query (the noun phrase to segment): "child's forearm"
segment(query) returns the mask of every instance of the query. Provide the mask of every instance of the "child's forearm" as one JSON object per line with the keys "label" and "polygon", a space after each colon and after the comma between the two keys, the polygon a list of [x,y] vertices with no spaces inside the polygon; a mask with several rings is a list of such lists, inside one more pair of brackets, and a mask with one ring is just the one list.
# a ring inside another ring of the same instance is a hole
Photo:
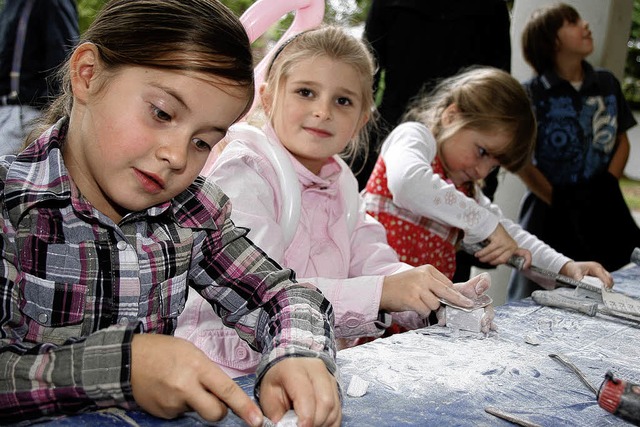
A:
{"label": "child's forearm", "polygon": [[619,180],[623,176],[624,170],[628,160],[630,152],[630,144],[626,133],[622,133],[617,135],[617,143],[615,151],[609,164],[608,171]]}
{"label": "child's forearm", "polygon": [[3,376],[0,380],[0,424],[20,421],[63,413],[71,413],[102,406],[118,406],[131,409],[135,405],[129,382],[131,365],[122,361],[130,359],[130,343],[134,334],[135,324],[126,327],[116,326],[99,331],[76,343],[57,347],[51,344],[42,344],[37,347],[28,348],[23,344],[8,344],[4,340],[0,352],[0,364],[5,367]]}

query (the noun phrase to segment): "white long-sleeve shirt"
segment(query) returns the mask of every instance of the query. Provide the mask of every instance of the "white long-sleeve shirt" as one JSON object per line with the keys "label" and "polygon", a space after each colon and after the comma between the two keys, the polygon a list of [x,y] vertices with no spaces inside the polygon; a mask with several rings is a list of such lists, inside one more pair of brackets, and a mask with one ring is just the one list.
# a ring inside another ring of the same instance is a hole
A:
{"label": "white long-sleeve shirt", "polygon": [[[381,153],[386,169],[387,187],[392,196],[391,200],[393,207],[413,215],[417,222],[422,217],[437,221],[445,226],[458,228],[464,231],[464,242],[470,244],[481,242],[491,235],[500,222],[520,247],[529,250],[532,255],[532,264],[558,273],[563,265],[571,260],[523,229],[516,223],[505,217],[498,205],[493,203],[477,188],[475,198],[471,198],[456,189],[454,185],[444,179],[432,169],[431,165],[437,153],[437,142],[429,129],[419,122],[405,122],[396,127],[385,140],[381,148]],[[380,203],[379,195],[365,193],[364,197],[368,211],[380,212],[385,203]]]}

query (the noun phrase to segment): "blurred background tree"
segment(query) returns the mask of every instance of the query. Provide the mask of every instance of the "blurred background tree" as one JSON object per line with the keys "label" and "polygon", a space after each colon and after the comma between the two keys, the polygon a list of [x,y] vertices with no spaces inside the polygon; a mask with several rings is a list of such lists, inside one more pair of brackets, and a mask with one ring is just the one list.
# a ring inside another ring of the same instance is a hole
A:
{"label": "blurred background tree", "polygon": [[623,91],[626,98],[633,109],[640,109],[640,0],[634,0],[633,5],[631,30],[629,35],[627,59],[625,65],[625,77],[622,84]]}
{"label": "blurred background tree", "polygon": [[[330,0],[326,2],[325,15],[325,22],[335,23],[350,26],[358,26],[364,22],[369,5],[369,0]],[[92,21],[97,13],[107,0],[77,0],[80,20],[80,28],[81,32],[85,30]],[[221,0],[221,2],[231,9],[238,17],[255,2],[254,0]],[[293,14],[288,14],[276,27],[274,35],[284,32],[293,18]],[[0,0],[0,4],[6,0]]]}
{"label": "blurred background tree", "polygon": [[[360,28],[363,26],[369,6],[369,0],[328,0],[326,4],[324,22],[337,24],[349,27]],[[273,26],[268,32],[253,43],[256,64],[262,58],[266,50],[277,41],[290,25],[294,17],[293,13],[290,13]],[[79,25],[81,33],[83,33],[95,17],[96,14],[108,0],[77,0],[79,17]],[[256,1],[252,0],[220,0],[230,9],[239,17]],[[7,0],[0,0],[1,3]]]}

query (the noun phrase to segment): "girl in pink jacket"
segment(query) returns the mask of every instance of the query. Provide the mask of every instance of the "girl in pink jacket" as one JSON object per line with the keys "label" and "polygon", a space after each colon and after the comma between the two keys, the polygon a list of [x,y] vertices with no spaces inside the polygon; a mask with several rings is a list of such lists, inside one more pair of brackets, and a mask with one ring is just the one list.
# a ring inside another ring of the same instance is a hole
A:
{"label": "girl in pink jacket", "polygon": [[[360,41],[336,27],[325,27],[302,33],[286,42],[275,55],[260,91],[262,106],[268,119],[262,130],[247,124],[233,125],[227,136],[228,144],[216,160],[210,177],[230,197],[233,206],[232,217],[237,226],[250,228],[249,237],[275,260],[295,271],[301,282],[314,283],[334,306],[337,336],[343,347],[352,345],[358,337],[380,337],[393,320],[408,330],[427,326],[429,314],[438,310],[441,299],[468,308],[490,285],[489,275],[484,274],[455,285],[432,265],[413,267],[399,261],[395,252],[387,243],[384,227],[365,212],[353,173],[338,155],[363,139],[374,105],[371,88],[374,65],[368,50]],[[176,335],[191,340],[232,376],[243,375],[254,371],[260,357],[214,316],[204,300],[193,292],[180,318]],[[488,332],[492,325],[493,309],[489,306],[483,319],[483,331]]]}

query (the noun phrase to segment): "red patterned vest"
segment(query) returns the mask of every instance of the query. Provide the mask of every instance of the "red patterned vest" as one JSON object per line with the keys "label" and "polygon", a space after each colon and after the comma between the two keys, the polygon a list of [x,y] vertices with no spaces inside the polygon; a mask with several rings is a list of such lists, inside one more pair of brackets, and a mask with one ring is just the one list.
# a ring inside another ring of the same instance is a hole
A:
{"label": "red patterned vest", "polygon": [[[414,214],[393,204],[392,196],[388,189],[386,169],[382,156],[380,156],[367,183],[366,190],[368,194],[366,198],[366,211],[384,225],[386,231],[388,242],[396,251],[401,261],[414,266],[431,264],[448,277],[452,279],[456,266],[456,248],[462,237],[462,231],[457,228],[423,217]],[[438,156],[436,156],[431,165],[434,172],[447,180],[446,174]],[[456,188],[468,196],[473,197],[473,186],[464,185]]]}

